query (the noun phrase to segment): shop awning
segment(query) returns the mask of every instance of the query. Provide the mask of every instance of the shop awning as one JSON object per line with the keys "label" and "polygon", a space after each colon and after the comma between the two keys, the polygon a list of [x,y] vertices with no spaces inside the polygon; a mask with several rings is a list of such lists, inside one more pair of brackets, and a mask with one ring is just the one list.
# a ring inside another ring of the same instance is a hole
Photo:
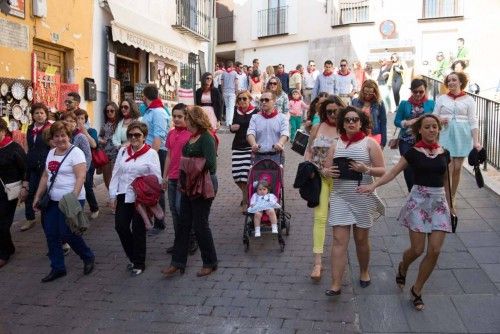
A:
{"label": "shop awning", "polygon": [[118,0],[107,0],[108,4],[113,16],[113,21],[111,22],[112,30],[112,35],[113,41],[117,41],[143,50],[159,56],[183,63],[188,63],[188,55],[189,51],[172,45],[167,40],[167,33],[170,29],[167,23],[160,23],[147,18],[123,5]]}

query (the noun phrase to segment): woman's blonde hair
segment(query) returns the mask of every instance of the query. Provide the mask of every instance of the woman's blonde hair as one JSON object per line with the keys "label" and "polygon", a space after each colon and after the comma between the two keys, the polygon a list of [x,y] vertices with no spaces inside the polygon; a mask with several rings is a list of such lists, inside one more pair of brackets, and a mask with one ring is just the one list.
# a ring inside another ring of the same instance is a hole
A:
{"label": "woman's blonde hair", "polygon": [[[236,96],[236,100],[241,96],[243,95],[244,96],[248,98],[250,102],[253,98],[251,94],[248,90],[241,90],[243,91],[239,91]],[[236,102],[238,102],[237,100]]]}
{"label": "woman's blonde hair", "polygon": [[269,76],[276,74],[275,73],[274,67],[272,65],[268,65],[266,68],[266,74]]}
{"label": "woman's blonde hair", "polygon": [[208,117],[203,109],[199,106],[189,106],[189,107],[185,109],[185,116],[186,120],[188,120],[192,126],[197,128],[199,130],[203,131],[210,130],[211,128],[211,124]]}
{"label": "woman's blonde hair", "polygon": [[366,96],[364,92],[364,88],[374,89],[374,95],[375,99],[377,102],[381,102],[381,97],[378,85],[374,80],[368,79],[364,81],[361,87],[359,94],[359,99],[362,101],[366,101]]}

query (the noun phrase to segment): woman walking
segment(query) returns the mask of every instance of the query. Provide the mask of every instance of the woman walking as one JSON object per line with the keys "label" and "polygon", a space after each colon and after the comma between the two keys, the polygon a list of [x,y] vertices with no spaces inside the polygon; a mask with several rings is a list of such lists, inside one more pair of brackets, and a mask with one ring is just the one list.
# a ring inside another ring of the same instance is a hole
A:
{"label": "woman walking", "polygon": [[[394,120],[394,126],[401,128],[398,144],[400,155],[403,156],[412,148],[415,143],[415,136],[411,130],[412,127],[420,117],[424,114],[432,113],[434,109],[434,101],[427,98],[427,84],[425,80],[419,79],[413,79],[411,83],[411,94],[412,94],[408,100],[401,101]],[[413,173],[410,166],[404,169],[404,177],[409,193],[413,186]]]}
{"label": "woman walking", "polygon": [[376,188],[389,182],[408,166],[411,166],[414,173],[414,185],[399,215],[400,223],[409,230],[410,247],[404,251],[402,260],[399,264],[396,282],[401,287],[405,286],[408,268],[424,251],[427,238],[428,244],[425,256],[420,264],[416,281],[410,290],[413,297],[413,304],[416,310],[424,310],[424,304],[421,296],[424,285],[431,274],[436,264],[447,232],[451,232],[450,213],[446,199],[444,189],[447,166],[450,160],[449,152],[441,147],[438,142],[441,129],[440,120],[435,115],[427,114],[418,118],[412,127],[417,142],[400,159],[396,166],[373,184],[360,186],[358,190],[361,193],[372,193]]}
{"label": "woman walking", "polygon": [[289,109],[289,103],[288,94],[283,90],[281,81],[276,77],[272,77],[268,82],[266,86],[266,90],[272,92],[276,96],[275,103],[275,107],[278,112],[284,114],[288,117]]}
{"label": "woman walking", "polygon": [[[314,164],[320,172],[323,170],[329,148],[333,145],[334,141],[338,136],[336,121],[336,114],[338,109],[346,107],[341,99],[335,95],[322,102],[319,113],[320,119],[320,124],[312,128],[304,158]],[[324,244],[327,218],[329,209],[329,199],[333,184],[333,180],[321,174],[321,190],[319,200],[319,205],[315,207],[313,213],[314,217],[313,232],[313,250],[314,262],[313,269],[310,275],[311,279],[317,281],[321,280],[322,260],[322,256],[324,248]]]}
{"label": "woman walking", "polygon": [[119,120],[114,132],[112,139],[113,145],[119,148],[126,146],[129,142],[127,136],[127,131],[128,127],[131,123],[140,119],[140,114],[139,109],[137,105],[134,100],[130,99],[125,99],[121,103],[118,115]]}
{"label": "woman walking", "polygon": [[207,72],[202,75],[201,80],[201,87],[196,90],[195,99],[195,104],[202,107],[206,114],[209,120],[213,131],[216,131],[219,127],[224,103],[221,95],[219,91],[214,87],[213,82],[213,78],[212,74]]}
{"label": "woman walking", "polygon": [[388,80],[388,84],[389,88],[393,87],[392,88],[396,109],[399,105],[400,101],[400,89],[404,82],[404,77],[406,68],[404,64],[400,59],[398,53],[392,53],[390,61],[391,59],[392,65],[389,74]]}
{"label": "woman walking", "polygon": [[[12,134],[8,128],[7,124],[3,118],[0,118],[0,213],[0,268],[6,265],[10,258],[15,252],[15,247],[13,243],[10,231],[18,201],[19,200],[23,201],[28,196],[29,184],[26,175],[26,155],[21,146],[12,140]],[[11,183],[21,182],[21,189],[17,197],[9,199],[6,189]]]}
{"label": "woman walking", "polygon": [[373,176],[378,177],[383,175],[385,171],[384,161],[381,146],[373,139],[368,137],[370,126],[370,120],[365,113],[353,107],[348,107],[338,111],[337,124],[340,139],[333,144],[329,150],[322,173],[328,177],[333,177],[333,188],[330,198],[330,210],[328,222],[333,228],[333,241],[331,257],[332,271],[332,281],[331,288],[324,293],[329,296],[340,295],[344,271],[347,258],[347,251],[350,235],[351,226],[353,226],[353,233],[360,272],[359,283],[362,288],[368,287],[371,282],[369,271],[370,250],[369,239],[369,230],[372,226],[374,220],[384,213],[384,206],[377,194],[364,195],[357,193],[356,188],[361,184],[370,184],[374,181]]}
{"label": "woman walking", "polygon": [[[175,236],[174,249],[170,266],[162,270],[165,277],[170,277],[178,271],[184,273],[187,261],[189,242],[189,235],[192,227],[194,229],[203,264],[202,269],[196,273],[198,277],[206,276],[217,270],[218,261],[209,222],[210,209],[217,190],[216,163],[216,156],[215,141],[210,132],[210,123],[208,118],[201,107],[196,106],[187,109],[185,115],[187,128],[191,133],[191,137],[183,149],[182,154],[185,165],[201,163],[204,161],[204,165],[196,171],[183,170],[183,163],[181,159],[181,177],[185,181],[180,185],[183,192],[181,196],[180,223],[179,229]],[[212,183],[213,188],[204,187],[203,193],[198,196],[192,196],[192,181],[200,177]]]}
{"label": "woman walking", "polygon": [[253,115],[260,111],[251,104],[252,100],[252,95],[247,91],[243,91],[238,93],[236,100],[237,102],[237,106],[233,122],[230,128],[231,133],[235,134],[232,144],[232,175],[234,181],[242,192],[242,199],[240,205],[242,212],[245,212],[247,207],[248,201],[247,186],[248,174],[251,164],[251,147],[246,140],[246,136],[250,121]]}
{"label": "woman walking", "polygon": [[119,146],[115,146],[112,139],[118,124],[121,120],[121,114],[119,113],[119,109],[116,103],[112,102],[108,102],[105,106],[103,111],[104,119],[104,123],[100,129],[98,142],[99,148],[103,150],[109,159],[109,163],[102,167],[103,178],[106,188],[109,189],[109,185],[115,160],[118,152]]}

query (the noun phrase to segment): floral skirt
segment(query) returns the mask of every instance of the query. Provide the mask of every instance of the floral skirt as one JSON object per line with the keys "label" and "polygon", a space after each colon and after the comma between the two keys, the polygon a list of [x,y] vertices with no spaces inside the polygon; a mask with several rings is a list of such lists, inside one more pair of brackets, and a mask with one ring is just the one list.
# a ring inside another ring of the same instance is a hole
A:
{"label": "floral skirt", "polygon": [[415,232],[430,233],[435,230],[451,232],[450,212],[446,198],[444,187],[430,187],[414,185],[407,199],[406,203],[401,210],[398,219],[401,223],[401,225],[406,227]]}

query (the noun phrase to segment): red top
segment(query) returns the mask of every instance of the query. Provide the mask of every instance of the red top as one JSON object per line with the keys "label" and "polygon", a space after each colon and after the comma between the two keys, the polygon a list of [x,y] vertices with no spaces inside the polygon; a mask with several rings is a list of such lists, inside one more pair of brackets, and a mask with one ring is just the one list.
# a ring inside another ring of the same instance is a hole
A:
{"label": "red top", "polygon": [[189,140],[191,136],[191,132],[190,132],[185,128],[174,128],[169,131],[166,142],[166,146],[170,153],[170,163],[168,173],[168,180],[177,180],[179,177],[179,171],[180,161],[182,154],[182,150],[185,145]]}

